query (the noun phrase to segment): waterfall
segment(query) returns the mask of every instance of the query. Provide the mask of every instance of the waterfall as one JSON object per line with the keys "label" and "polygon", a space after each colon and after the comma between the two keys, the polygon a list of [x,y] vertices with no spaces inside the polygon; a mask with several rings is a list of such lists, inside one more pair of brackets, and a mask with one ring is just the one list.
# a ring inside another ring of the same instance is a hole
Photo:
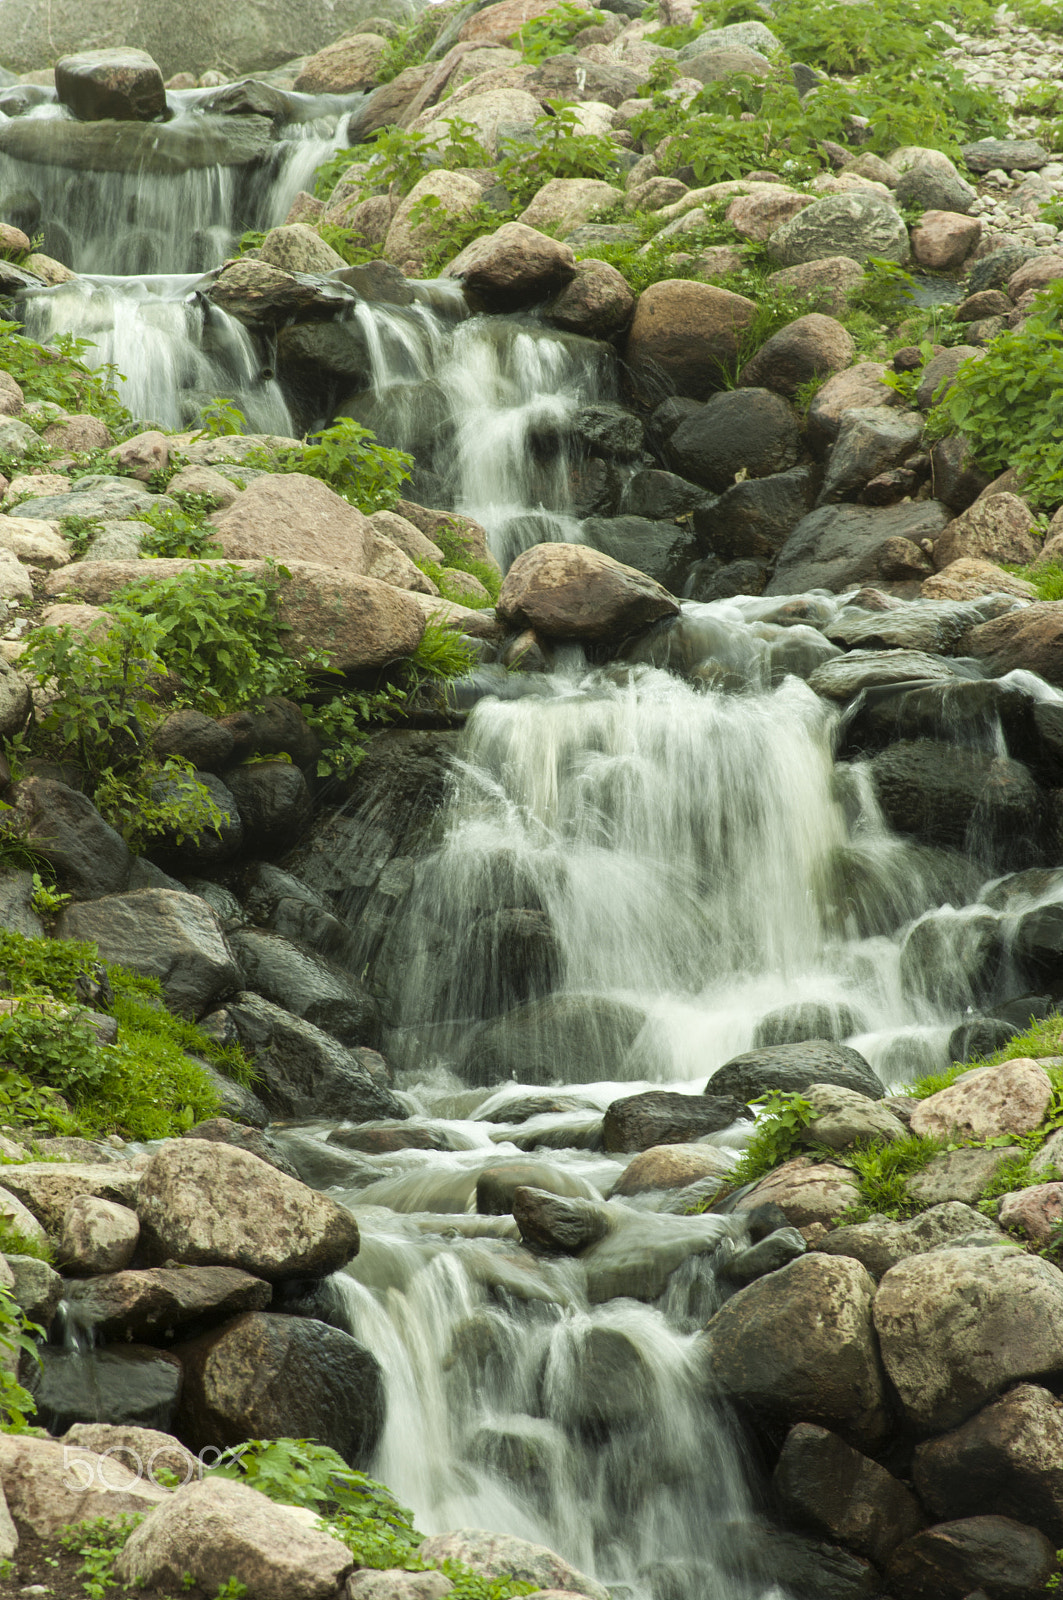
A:
{"label": "waterfall", "polygon": [[202,407],[217,395],[233,399],[247,419],[249,431],[289,435],[293,424],[278,383],[264,371],[262,358],[248,329],[197,293],[198,277],[174,275],[131,279],[78,277],[51,289],[27,293],[20,302],[27,335],[45,344],[64,332],[91,342],[83,357],[94,366],[113,364],[119,377],[118,394],[131,413],[145,424],[176,430],[195,425]]}

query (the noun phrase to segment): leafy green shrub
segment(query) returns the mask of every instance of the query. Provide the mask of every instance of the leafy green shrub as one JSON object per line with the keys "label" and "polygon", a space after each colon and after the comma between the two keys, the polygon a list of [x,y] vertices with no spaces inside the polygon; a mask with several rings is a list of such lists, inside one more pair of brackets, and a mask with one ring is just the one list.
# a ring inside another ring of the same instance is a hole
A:
{"label": "leafy green shrub", "polygon": [[204,516],[211,507],[205,495],[181,496],[181,509],[176,511],[152,507],[138,516],[138,520],[146,522],[153,531],[143,537],[142,553],[157,558],[182,558],[205,559],[221,557],[223,550],[215,541],[215,530],[204,522]]}
{"label": "leafy green shrub", "polygon": [[617,148],[608,137],[581,133],[577,107],[560,100],[547,100],[547,110],[534,121],[529,137],[519,139],[502,137],[499,142],[498,178],[521,208],[548,179],[614,179],[618,177]]}
{"label": "leafy green shrub", "polygon": [[494,231],[504,219],[496,209],[480,201],[466,212],[456,213],[448,210],[437,195],[425,195],[410,211],[410,222],[416,227],[430,226],[434,241],[424,260],[423,273],[425,278],[432,278],[468,244],[485,232]]}
{"label": "leafy green shrub", "polygon": [[117,1559],[130,1536],[143,1519],[142,1514],[115,1518],[102,1517],[70,1525],[60,1530],[59,1539],[62,1548],[81,1557],[82,1563],[75,1574],[81,1580],[83,1591],[89,1600],[104,1600],[119,1587],[115,1569]]}
{"label": "leafy green shrub", "polygon": [[450,8],[440,5],[430,5],[400,27],[395,37],[387,41],[387,48],[378,67],[375,82],[379,86],[391,81],[408,67],[420,64],[425,58],[451,14]]}
{"label": "leafy green shrub", "polygon": [[[7,1359],[25,1354],[35,1358],[37,1354],[35,1336],[43,1332],[28,1320],[8,1289],[0,1285],[0,1350]],[[36,1412],[36,1405],[32,1396],[18,1381],[5,1360],[0,1360],[0,1432],[22,1432],[28,1427],[28,1419]]]}
{"label": "leafy green shrub", "polygon": [[953,384],[941,398],[935,412],[939,435],[942,427],[967,437],[979,466],[994,475],[1011,466],[1024,475],[1024,491],[1034,503],[1051,509],[1063,502],[1063,332],[1059,326],[1063,306],[1063,282],[1055,282],[1038,297],[1036,311],[1019,328],[1001,333],[985,349],[984,358],[963,363]]}
{"label": "leafy green shrub", "polygon": [[330,223],[317,223],[315,230],[321,239],[339,254],[348,265],[361,265],[381,258],[383,253],[383,242],[373,245],[366,242],[362,234],[353,229]]}
{"label": "leafy green shrub", "polygon": [[558,54],[575,54],[579,47],[579,35],[584,29],[601,23],[604,14],[596,11],[588,12],[580,9],[568,0],[561,0],[558,4],[545,13],[526,22],[520,29],[512,43],[522,54],[527,63],[537,64]]}
{"label": "leafy green shrub", "polygon": [[0,321],[0,367],[10,373],[21,386],[27,401],[51,401],[72,412],[92,412],[120,435],[132,433],[138,425],[117,397],[116,386],[119,375],[112,363],[92,369],[82,358],[93,342],[66,334],[57,335],[52,345],[45,346],[24,336],[14,321]]}
{"label": "leafy green shrub", "polygon": [[1004,570],[1009,572],[1034,586],[1037,592],[1037,598],[1042,601],[1057,601],[1063,599],[1063,564],[1056,561],[1050,561],[1041,566],[1025,566],[1005,565]]}
{"label": "leafy green shrub", "polygon": [[922,1207],[910,1197],[907,1186],[909,1177],[924,1168],[944,1147],[940,1140],[912,1135],[887,1142],[877,1141],[851,1149],[836,1156],[836,1160],[853,1171],[859,1182],[861,1203],[846,1214],[845,1221],[849,1223],[865,1219],[874,1213],[897,1219],[910,1216]]}
{"label": "leafy green shrub", "polygon": [[[200,409],[200,425],[198,431],[193,435],[193,439],[214,438],[246,434],[246,417],[232,399],[216,396]],[[260,242],[266,236],[256,235]],[[244,234],[245,239],[251,236]]]}
{"label": "leafy green shrub", "polygon": [[411,476],[413,460],[408,453],[379,445],[374,433],[348,417],[341,417],[330,426],[309,437],[309,442],[297,450],[275,453],[251,451],[247,458],[247,464],[263,466],[272,471],[306,473],[319,478],[367,515],[375,511],[392,509],[400,496],[401,484]]}
{"label": "leafy green shrub", "polygon": [[[756,1182],[790,1157],[799,1146],[802,1133],[812,1119],[813,1112],[810,1102],[799,1094],[788,1094],[772,1091],[749,1103],[755,1108],[760,1108],[761,1113],[749,1142],[740,1160],[728,1178],[728,1188],[737,1188]],[[712,1205],[714,1196],[698,1203],[694,1209],[704,1211]]]}

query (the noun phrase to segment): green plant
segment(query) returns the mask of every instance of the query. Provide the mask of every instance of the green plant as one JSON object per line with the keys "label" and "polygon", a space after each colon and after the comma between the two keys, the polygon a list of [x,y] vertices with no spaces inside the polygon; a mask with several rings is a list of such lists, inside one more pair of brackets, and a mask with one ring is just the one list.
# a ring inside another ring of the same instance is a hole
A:
{"label": "green plant", "polygon": [[215,397],[200,409],[200,426],[193,439],[213,438],[246,434],[247,418],[231,398]]}
{"label": "green plant", "polygon": [[14,321],[0,321],[0,367],[9,372],[21,386],[27,401],[51,401],[72,412],[90,412],[101,417],[114,431],[124,434],[135,431],[136,423],[117,397],[116,386],[120,376],[112,363],[92,368],[82,359],[93,343],[67,334],[58,335],[51,345],[42,345],[22,335]]}
{"label": "green plant", "polygon": [[839,1162],[853,1171],[859,1182],[862,1203],[845,1214],[845,1222],[863,1220],[873,1214],[896,1218],[907,1217],[921,1208],[908,1192],[908,1177],[924,1168],[944,1147],[940,1140],[912,1135],[887,1142],[878,1141],[855,1147],[836,1157]]}
{"label": "green plant", "polygon": [[369,245],[358,231],[332,223],[319,222],[315,227],[320,238],[340,255],[348,265],[361,265],[381,258],[383,251],[383,242]]}
{"label": "green plant", "polygon": [[914,281],[908,272],[896,262],[870,256],[865,263],[863,280],[849,293],[849,304],[853,309],[865,311],[883,323],[897,322],[912,306]]}
{"label": "green plant", "polygon": [[423,273],[426,278],[432,278],[469,243],[481,234],[497,227],[501,219],[498,211],[480,201],[460,215],[449,210],[437,195],[425,195],[411,209],[409,221],[417,228],[429,227],[433,236],[433,243],[424,260]]}
{"label": "green plant", "polygon": [[1003,1162],[983,1189],[976,1208],[985,1215],[994,1219],[998,1213],[1000,1199],[1007,1194],[1029,1186],[1034,1182],[1031,1170],[1031,1151],[1026,1151]]}
{"label": "green plant", "polygon": [[558,54],[575,53],[578,48],[578,35],[586,28],[601,22],[602,13],[582,10],[568,0],[560,0],[560,3],[541,15],[523,24],[513,42],[528,63],[536,64]]}
{"label": "green plant", "polygon": [[71,894],[57,892],[53,884],[45,883],[39,872],[35,871],[32,876],[32,884],[31,905],[36,912],[43,917],[50,918],[57,916],[71,900]]}
{"label": "green plant", "polygon": [[247,1585],[233,1576],[218,1588],[214,1600],[243,1600],[249,1591]]}
{"label": "green plant", "polygon": [[197,779],[191,763],[182,757],[169,756],[164,762],[150,759],[141,762],[126,776],[109,769],[102,773],[94,791],[94,802],[101,814],[118,831],[135,854],[141,854],[150,844],[160,841],[175,849],[210,832],[219,836],[224,817],[209,789]]}
{"label": "green plant", "polygon": [[102,524],[98,519],[75,515],[60,518],[59,526],[61,534],[69,541],[75,559],[84,556],[92,539],[102,531]]}
{"label": "green plant", "polygon": [[1036,590],[1038,599],[1044,601],[1057,601],[1063,599],[1063,565],[1055,560],[1042,565],[1024,567],[1012,565],[1004,565],[1004,570],[1032,584]]}
{"label": "green plant", "polygon": [[399,27],[395,36],[387,41],[387,46],[376,72],[376,84],[381,85],[391,81],[407,67],[419,64],[426,56],[448,18],[447,7],[434,5],[424,9],[421,13]]}
{"label": "green plant", "polygon": [[318,705],[306,702],[301,708],[309,726],[321,739],[323,749],[316,768],[318,777],[348,777],[362,761],[369,725],[382,726],[403,716],[409,697],[409,690],[388,683],[381,691],[344,690]]}
{"label": "green plant", "polygon": [[61,1547],[83,1558],[77,1574],[82,1581],[82,1587],[89,1600],[102,1600],[118,1586],[115,1567],[118,1556],[132,1533],[144,1518],[139,1515],[114,1518],[101,1517],[67,1526],[58,1532]]}
{"label": "green plant", "polygon": [[374,433],[348,417],[340,417],[331,426],[309,436],[308,442],[297,450],[274,454],[250,452],[247,464],[264,465],[271,471],[308,473],[321,479],[365,514],[393,508],[399,497],[401,484],[411,476],[413,460],[407,453],[380,445]]}
{"label": "green plant", "polygon": [[215,530],[204,523],[205,515],[215,507],[210,497],[201,495],[180,495],[180,510],[152,507],[139,514],[139,520],[146,522],[153,531],[143,537],[142,550],[145,555],[160,558],[179,558],[208,559],[220,557],[224,551],[215,541]]}
{"label": "green plant", "polygon": [[578,108],[559,100],[547,100],[545,112],[534,121],[529,136],[517,140],[503,136],[499,142],[498,179],[521,206],[549,179],[604,178],[617,175],[617,151],[610,138],[581,132]]}
{"label": "green plant", "polygon": [[978,464],[995,475],[1010,466],[1024,475],[1024,492],[1035,504],[1051,509],[1063,502],[1063,330],[1059,327],[1063,306],[1063,282],[1056,281],[1038,296],[1035,310],[1018,329],[1003,332],[986,347],[982,359],[965,362],[937,404],[936,414],[947,429],[961,433],[970,443]]}
{"label": "green plant", "polygon": [[5,1359],[0,1360],[0,1432],[22,1432],[28,1427],[28,1420],[37,1410],[32,1396],[19,1382],[9,1363],[18,1364],[18,1358],[24,1355],[37,1360],[36,1336],[42,1336],[42,1330],[29,1321],[9,1290],[0,1284],[0,1351]]}
{"label": "green plant", "polygon": [[0,1218],[0,1254],[7,1255],[26,1256],[49,1263],[55,1262],[55,1251],[47,1239],[41,1240],[23,1232],[5,1219]]}
{"label": "green plant", "polygon": [[786,1094],[773,1091],[749,1103],[761,1112],[745,1151],[729,1178],[730,1186],[739,1187],[757,1181],[791,1156],[800,1143],[802,1133],[812,1119],[813,1111],[810,1102],[799,1094]]}
{"label": "green plant", "polygon": [[441,623],[429,619],[421,640],[409,661],[414,671],[431,679],[444,680],[463,676],[476,661],[473,651],[454,630]]}

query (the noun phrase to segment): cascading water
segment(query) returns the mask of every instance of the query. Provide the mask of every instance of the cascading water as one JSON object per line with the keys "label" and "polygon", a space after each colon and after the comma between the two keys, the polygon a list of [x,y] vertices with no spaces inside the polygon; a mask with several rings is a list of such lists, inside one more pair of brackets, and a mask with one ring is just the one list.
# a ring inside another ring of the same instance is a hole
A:
{"label": "cascading water", "polygon": [[78,277],[48,290],[27,293],[20,302],[27,335],[47,344],[62,332],[91,341],[85,357],[95,365],[112,364],[120,376],[118,390],[123,403],[138,418],[175,431],[195,423],[202,407],[217,395],[233,399],[254,432],[290,435],[291,417],[278,383],[263,372],[262,358],[246,328],[196,292],[200,280],[193,276],[161,276],[125,279]]}
{"label": "cascading water", "polygon": [[345,408],[375,428],[381,438],[415,453],[420,470],[432,474],[443,501],[483,524],[492,550],[505,569],[523,549],[540,542],[578,539],[579,523],[570,510],[570,423],[579,406],[613,395],[614,376],[603,346],[552,331],[535,322],[468,315],[457,285],[436,284],[437,304],[400,308],[361,303],[353,313],[365,337],[370,383],[367,393]]}

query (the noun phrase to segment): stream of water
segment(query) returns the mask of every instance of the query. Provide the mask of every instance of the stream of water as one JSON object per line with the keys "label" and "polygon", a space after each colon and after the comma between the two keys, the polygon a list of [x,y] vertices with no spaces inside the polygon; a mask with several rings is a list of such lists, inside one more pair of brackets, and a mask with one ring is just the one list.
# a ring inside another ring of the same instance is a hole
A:
{"label": "stream of water", "polygon": [[[840,717],[804,681],[817,665],[841,653],[822,633],[845,599],[821,595],[783,602],[745,597],[685,608],[676,627],[650,635],[628,660],[598,669],[570,650],[547,677],[481,676],[435,845],[410,866],[414,885],[387,932],[388,1052],[414,1118],[438,1147],[356,1154],[323,1122],[282,1134],[293,1160],[358,1214],[363,1250],[337,1282],[342,1320],[377,1355],[387,1376],[389,1418],[374,1468],[428,1531],[466,1525],[542,1541],[631,1600],[785,1600],[760,1552],[758,1477],[732,1420],[713,1402],[696,1335],[721,1294],[711,1264],[720,1239],[742,1237],[737,1217],[674,1217],[665,1194],[624,1203],[624,1229],[580,1260],[541,1259],[520,1247],[513,1218],[477,1214],[476,1182],[486,1168],[546,1160],[576,1195],[607,1197],[629,1159],[604,1153],[595,1136],[602,1110],[617,1096],[659,1085],[698,1095],[715,1068],[755,1044],[791,1036],[803,1017],[862,1052],[889,1086],[944,1063],[950,1035],[974,999],[963,954],[973,917],[1009,927],[1022,909],[1063,900],[1063,885],[1047,880],[1005,903],[985,903],[987,867],[901,840],[883,823],[864,764],[834,762]],[[351,305],[368,351],[367,404],[385,444],[415,448],[442,501],[481,520],[503,565],[530,543],[580,537],[569,494],[568,424],[578,406],[612,395],[614,376],[600,349],[522,318],[471,317],[453,287],[425,291],[412,306]],[[231,247],[226,221],[237,199],[232,169],[208,168],[163,182],[110,173],[80,190],[68,173],[7,163],[0,188],[31,182],[74,242],[77,281],[25,297],[27,329],[39,339],[72,330],[125,374],[124,400],[140,416],[176,428],[210,395],[232,395],[257,431],[288,433],[292,420],[264,353],[244,328],[203,299],[197,274]],[[523,1043],[530,1060],[560,1018],[582,1019],[562,1079],[474,1086],[485,1043],[505,1049],[506,1012],[520,997],[539,1007],[545,1032]],[[277,222],[335,140],[339,111],[331,103],[290,126],[249,207],[262,227]],[[500,954],[491,931],[511,919],[546,933],[536,988]],[[725,1161],[739,1150],[749,1130],[740,1125],[709,1138]],[[657,1285],[651,1267],[676,1246],[683,1263]],[[558,1104],[516,1107],[535,1094]]]}

